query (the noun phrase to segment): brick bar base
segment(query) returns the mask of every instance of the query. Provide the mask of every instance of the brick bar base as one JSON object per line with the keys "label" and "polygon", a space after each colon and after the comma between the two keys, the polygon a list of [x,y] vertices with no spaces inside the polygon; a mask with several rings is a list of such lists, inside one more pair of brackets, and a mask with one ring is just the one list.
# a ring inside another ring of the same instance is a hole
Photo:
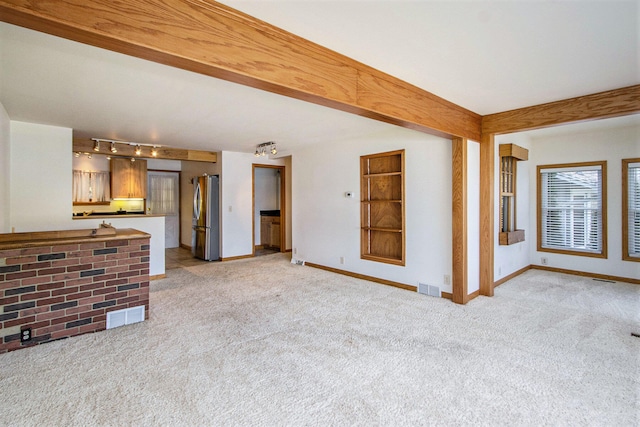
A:
{"label": "brick bar base", "polygon": [[[106,326],[106,314],[111,311],[145,305],[145,318],[148,318],[149,290],[149,235],[137,232],[143,237],[120,238],[102,241],[81,241],[77,243],[65,243],[15,249],[0,249],[0,353],[86,333],[104,330]],[[31,341],[21,342],[22,332],[27,328],[31,328]]]}

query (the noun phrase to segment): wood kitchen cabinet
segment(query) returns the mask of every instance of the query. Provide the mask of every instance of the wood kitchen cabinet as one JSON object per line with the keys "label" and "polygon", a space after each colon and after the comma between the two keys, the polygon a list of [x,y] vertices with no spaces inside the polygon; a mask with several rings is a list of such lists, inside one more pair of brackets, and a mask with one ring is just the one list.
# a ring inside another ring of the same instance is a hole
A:
{"label": "wood kitchen cabinet", "polygon": [[139,159],[133,162],[129,159],[123,158],[112,158],[110,163],[111,177],[111,198],[146,198],[147,188],[147,161]]}
{"label": "wood kitchen cabinet", "polygon": [[261,244],[263,246],[266,248],[280,248],[280,216],[261,216],[260,232]]}

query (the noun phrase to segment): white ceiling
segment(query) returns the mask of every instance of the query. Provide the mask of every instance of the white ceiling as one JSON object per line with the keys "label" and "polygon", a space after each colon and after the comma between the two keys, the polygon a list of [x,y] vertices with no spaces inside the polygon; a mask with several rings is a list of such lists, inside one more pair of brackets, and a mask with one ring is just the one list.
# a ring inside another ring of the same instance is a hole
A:
{"label": "white ceiling", "polygon": [[[330,1],[256,1],[228,0],[221,2],[400,78],[482,115],[631,85],[640,84],[640,0],[624,1],[366,1],[352,0]],[[318,143],[381,132],[391,125],[231,83],[80,44],[0,22],[0,99],[11,119],[73,128],[76,136],[110,138],[196,149],[252,152],[259,142],[274,140],[284,153],[302,144]]]}

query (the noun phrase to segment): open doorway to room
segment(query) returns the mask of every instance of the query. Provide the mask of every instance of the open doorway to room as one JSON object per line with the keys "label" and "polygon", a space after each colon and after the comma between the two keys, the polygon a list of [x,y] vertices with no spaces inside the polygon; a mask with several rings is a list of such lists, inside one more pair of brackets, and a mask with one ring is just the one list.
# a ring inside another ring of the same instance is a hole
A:
{"label": "open doorway to room", "polygon": [[253,255],[257,256],[286,251],[286,227],[285,220],[286,216],[285,193],[285,166],[265,165],[253,164]]}

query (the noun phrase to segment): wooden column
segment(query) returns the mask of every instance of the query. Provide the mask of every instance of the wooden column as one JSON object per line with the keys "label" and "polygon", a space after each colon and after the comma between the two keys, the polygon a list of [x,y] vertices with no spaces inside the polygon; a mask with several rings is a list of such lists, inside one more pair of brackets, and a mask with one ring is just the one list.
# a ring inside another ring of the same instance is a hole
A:
{"label": "wooden column", "polygon": [[480,149],[480,249],[479,254],[480,260],[480,295],[489,296],[493,296],[494,292],[494,191],[495,149],[494,134],[483,134],[481,138]]}
{"label": "wooden column", "polygon": [[452,141],[452,301],[459,304],[466,304],[468,301],[468,270],[467,247],[467,160],[468,156],[467,147],[467,139],[463,138],[453,138]]}

